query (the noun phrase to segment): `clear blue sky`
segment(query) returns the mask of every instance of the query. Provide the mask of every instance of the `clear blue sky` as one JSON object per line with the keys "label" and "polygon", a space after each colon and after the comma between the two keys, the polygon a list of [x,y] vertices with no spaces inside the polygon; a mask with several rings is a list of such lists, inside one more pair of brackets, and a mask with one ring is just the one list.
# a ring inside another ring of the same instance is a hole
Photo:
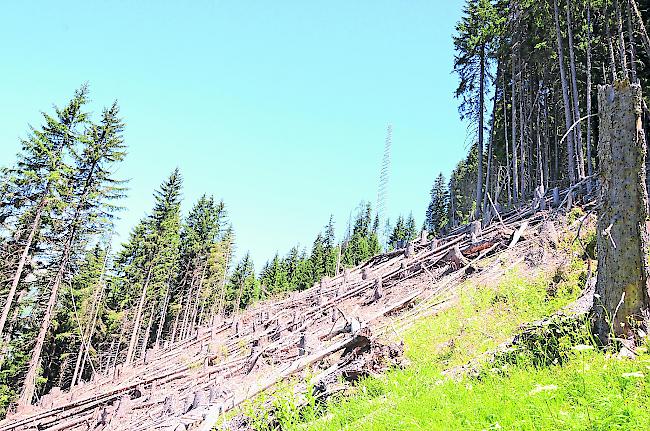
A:
{"label": "clear blue sky", "polygon": [[350,212],[362,200],[375,201],[387,122],[393,123],[393,148],[387,212],[392,219],[411,210],[421,225],[433,179],[441,170],[446,176],[467,150],[466,128],[457,117],[457,101],[452,98],[457,79],[451,72],[453,57],[452,32],[461,10],[462,1],[399,0],[319,1],[193,1],[62,1],[5,2],[0,15],[0,37],[3,46],[0,61],[0,165],[11,164],[29,124],[40,125],[39,112],[66,101],[76,87],[88,81],[95,112],[117,98],[127,125],[126,138],[130,153],[117,175],[131,179],[129,197],[122,202],[127,209],[115,228],[122,240],[153,205],[152,192],[176,165],[184,176],[184,212],[204,191],[224,199],[237,235],[238,255],[249,249],[258,268],[278,250],[282,255],[295,243],[308,247],[331,214],[335,216],[337,236],[343,235]]}

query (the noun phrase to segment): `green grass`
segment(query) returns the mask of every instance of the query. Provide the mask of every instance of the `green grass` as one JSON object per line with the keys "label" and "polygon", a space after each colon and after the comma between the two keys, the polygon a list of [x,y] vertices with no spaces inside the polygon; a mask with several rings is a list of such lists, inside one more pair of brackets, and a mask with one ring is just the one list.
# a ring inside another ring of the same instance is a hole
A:
{"label": "green grass", "polygon": [[416,366],[405,370],[392,372],[382,379],[365,380],[356,396],[330,405],[326,414],[321,419],[292,429],[335,430],[485,430],[494,429],[527,430],[645,430],[650,424],[650,411],[647,407],[650,400],[650,379],[647,375],[648,358],[635,361],[611,359],[597,352],[574,352],[574,358],[565,365],[540,368],[517,366],[482,374],[480,378],[465,378],[458,382],[441,376],[439,369],[434,364]]}
{"label": "green grass", "polygon": [[[543,338],[529,350],[516,351],[495,362],[479,362],[479,374],[472,376],[463,374],[455,380],[442,372],[481,358],[518,332],[522,326],[552,314],[577,297],[585,280],[586,264],[577,257],[572,264],[555,272],[530,278],[516,272],[508,273],[495,286],[480,286],[467,282],[461,287],[457,303],[440,314],[421,320],[404,334],[410,365],[403,369],[395,369],[378,378],[369,378],[359,382],[353,395],[332,400],[320,407],[311,400],[308,407],[297,410],[292,403],[293,391],[275,392],[272,403],[281,421],[270,426],[264,421],[254,421],[254,429],[311,430],[493,430],[638,430],[650,428],[650,356],[645,353],[636,360],[620,360],[588,347],[590,337],[586,328],[581,333],[559,334],[553,346],[553,356],[559,352],[563,360],[549,366],[540,366],[535,355],[549,355]],[[249,416],[260,418],[260,403],[248,409]]]}

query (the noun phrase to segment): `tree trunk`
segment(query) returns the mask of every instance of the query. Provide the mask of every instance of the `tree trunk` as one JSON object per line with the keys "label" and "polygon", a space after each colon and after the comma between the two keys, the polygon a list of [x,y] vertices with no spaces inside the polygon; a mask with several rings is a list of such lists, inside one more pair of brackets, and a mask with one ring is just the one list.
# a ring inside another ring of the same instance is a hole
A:
{"label": "tree trunk", "polygon": [[605,14],[604,18],[609,57],[612,83],[616,81],[617,79],[616,64],[611,32],[610,26],[610,22],[609,9],[606,2],[605,9]]}
{"label": "tree trunk", "polygon": [[484,90],[485,78],[485,45],[481,45],[480,49],[479,68],[479,106],[478,129],[477,157],[478,159],[477,178],[476,191],[476,206],[475,219],[480,219],[482,215],[481,207],[482,201],[483,175],[483,150],[484,128]]}
{"label": "tree trunk", "polygon": [[197,288],[196,296],[196,300],[192,311],[192,315],[190,323],[190,332],[193,332],[196,326],[197,313],[199,309],[199,303],[201,299],[202,287],[205,275],[207,264],[207,258],[206,261],[202,268]]}
{"label": "tree trunk", "polygon": [[60,285],[63,280],[64,275],[72,245],[69,239],[66,243],[61,263],[55,276],[45,312],[43,316],[40,328],[28,367],[22,392],[18,402],[22,406],[30,405],[35,393],[37,376],[40,365],[41,354],[52,317]]}
{"label": "tree trunk", "polygon": [[[496,119],[496,113],[498,105],[498,95],[496,90],[495,92],[492,111],[492,123],[490,129],[490,135],[488,145],[488,150],[487,165],[485,183],[485,192],[483,198],[483,205],[482,212],[485,214],[488,207],[487,195],[490,189],[490,184],[492,177],[492,172],[493,144],[495,131]],[[501,76],[501,70],[500,65],[497,68],[497,77]]]}
{"label": "tree trunk", "polygon": [[[74,386],[77,382],[77,379],[81,377],[85,364],[85,359],[89,351],[89,345],[93,335],[99,309],[99,304],[103,291],[103,285],[101,279],[98,288],[93,296],[94,296],[90,314],[92,315],[91,322],[88,322],[88,324],[81,335],[81,341],[70,386]],[[103,274],[104,269],[102,269],[102,278]],[[83,361],[84,366],[81,365]]]}
{"label": "tree trunk", "polygon": [[135,317],[133,329],[131,335],[126,357],[125,362],[126,366],[130,365],[133,359],[137,342],[138,333],[140,328],[140,325],[148,287],[150,281],[152,270],[153,265],[150,263],[147,273],[145,281],[143,285],[139,302]]}
{"label": "tree trunk", "polygon": [[505,149],[506,165],[506,180],[507,194],[508,204],[511,205],[512,203],[512,190],[511,185],[510,162],[509,146],[508,137],[507,112],[506,91],[507,86],[505,76],[505,70],[503,76],[503,94],[502,98],[503,110],[504,136]]}
{"label": "tree trunk", "polygon": [[631,5],[634,13],[634,15],[638,24],[639,30],[646,55],[650,58],[650,37],[649,37],[642,17],[635,0],[630,0]]}
{"label": "tree trunk", "polygon": [[[591,141],[592,137],[591,125],[592,97],[591,98],[592,86],[591,63],[591,15],[590,0],[587,0],[587,18],[586,51],[586,108],[587,112],[586,137],[587,165],[587,173],[590,178],[593,174]],[[593,189],[593,180],[589,179],[587,183],[587,190],[590,195]]]}
{"label": "tree trunk", "polygon": [[5,326],[22,274],[26,262],[37,231],[40,224],[41,217],[47,202],[46,196],[43,196],[40,201],[35,213],[34,218],[30,227],[30,232],[28,236],[17,267],[13,277],[11,286],[6,298],[2,313],[0,317],[0,340],[2,340]]}
{"label": "tree trunk", "polygon": [[[558,50],[558,57],[561,81],[565,116],[565,123],[567,131],[571,126],[571,113],[568,91],[568,86],[564,62],[564,57],[561,33],[559,19],[559,13],[557,0],[554,0],[554,13]],[[568,169],[570,184],[573,185],[576,183],[576,178],[575,159],[573,138],[571,132],[566,136],[567,146]]]}
{"label": "tree trunk", "polygon": [[524,108],[525,92],[523,82],[524,69],[522,64],[520,51],[518,47],[517,52],[517,58],[519,66],[518,85],[519,89],[519,148],[520,152],[519,157],[519,164],[520,170],[519,174],[520,186],[520,197],[525,200],[526,192],[525,170],[526,162],[525,152],[526,150],[525,143],[525,113]]}
{"label": "tree trunk", "polygon": [[634,40],[634,33],[633,29],[632,22],[631,0],[627,0],[626,5],[626,21],[628,33],[628,44],[630,56],[630,77],[632,82],[634,83],[638,82],[637,77]]}
{"label": "tree trunk", "polygon": [[154,304],[151,304],[148,322],[147,327],[144,334],[142,343],[141,347],[140,358],[144,358],[148,344],[151,333],[152,324],[154,319],[154,311],[155,309]]}
{"label": "tree trunk", "polygon": [[619,3],[619,0],[613,0],[614,2],[617,22],[617,28],[618,48],[621,65],[624,79],[629,79],[628,67],[627,62],[625,50],[625,44],[623,30],[623,24],[621,11]]}
{"label": "tree trunk", "polygon": [[516,97],[516,86],[515,81],[516,77],[515,68],[515,64],[514,47],[511,57],[511,75],[512,73],[511,82],[511,124],[512,132],[511,130],[512,146],[512,175],[513,193],[514,201],[518,202],[519,198],[519,194],[517,166],[517,153],[516,138],[517,134]]}
{"label": "tree trunk", "polygon": [[160,341],[162,334],[169,302],[170,294],[171,294],[170,289],[169,282],[168,284],[164,302],[161,311],[160,319],[159,321],[156,335],[155,346],[158,347],[160,346]]}
{"label": "tree trunk", "polygon": [[579,102],[579,97],[576,72],[575,59],[575,53],[574,49],[571,10],[571,1],[567,0],[567,8],[566,12],[567,20],[567,29],[569,56],[573,103],[573,113],[574,115],[573,122],[577,123],[573,131],[575,137],[574,142],[576,149],[576,154],[577,172],[580,180],[585,176],[584,167],[584,160],[580,120],[581,116]]}
{"label": "tree trunk", "polygon": [[642,321],[642,312],[648,309],[649,301],[648,234],[646,223],[648,216],[647,202],[648,198],[645,182],[646,145],[641,124],[641,85],[620,81],[612,85],[600,86],[598,90],[598,103],[600,123],[598,150],[600,158],[601,202],[597,226],[598,270],[596,292],[599,296],[596,302],[596,330],[602,341],[610,341],[612,336],[633,337],[634,325]]}

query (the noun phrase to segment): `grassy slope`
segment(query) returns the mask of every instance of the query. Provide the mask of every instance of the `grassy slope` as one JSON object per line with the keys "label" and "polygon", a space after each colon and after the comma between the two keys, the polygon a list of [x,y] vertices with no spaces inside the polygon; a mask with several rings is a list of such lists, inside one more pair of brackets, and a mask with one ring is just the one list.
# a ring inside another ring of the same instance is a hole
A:
{"label": "grassy slope", "polygon": [[[394,370],[379,378],[370,378],[361,382],[353,395],[335,400],[320,408],[313,403],[299,412],[294,408],[290,391],[284,396],[276,392],[274,404],[284,430],[482,430],[499,429],[522,430],[633,430],[650,429],[650,356],[644,353],[638,360],[620,360],[586,346],[576,348],[576,337],[559,339],[560,349],[569,359],[562,365],[533,367],[527,355],[514,355],[516,360],[506,365],[485,364],[478,377],[465,376],[456,381],[442,374],[445,369],[466,363],[493,349],[516,333],[521,325],[548,316],[576,298],[584,281],[585,263],[577,259],[560,273],[538,275],[534,280],[515,272],[508,273],[496,286],[478,286],[467,283],[462,287],[457,305],[437,315],[420,321],[404,334],[411,366],[401,370]],[[250,415],[260,417],[260,410],[250,406]],[[261,420],[257,429],[266,429],[265,421]],[[590,338],[584,333],[584,343]]]}

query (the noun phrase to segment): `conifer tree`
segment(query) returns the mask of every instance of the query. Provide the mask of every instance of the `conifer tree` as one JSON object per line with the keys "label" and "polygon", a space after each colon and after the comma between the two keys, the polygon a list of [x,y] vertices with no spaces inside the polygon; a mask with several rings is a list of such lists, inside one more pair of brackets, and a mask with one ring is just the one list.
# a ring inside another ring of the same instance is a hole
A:
{"label": "conifer tree", "polygon": [[448,200],[447,182],[441,172],[437,177],[431,190],[430,201],[426,212],[425,223],[425,228],[431,233],[435,235],[440,234],[447,224]]}
{"label": "conifer tree", "polygon": [[82,86],[63,109],[55,107],[55,116],[43,113],[45,123],[40,129],[32,128],[29,138],[22,140],[22,149],[15,167],[5,171],[3,190],[3,223],[11,214],[17,219],[12,234],[16,244],[15,251],[18,257],[15,261],[11,260],[4,262],[11,266],[4,271],[10,273],[10,283],[0,318],[0,343],[3,338],[5,326],[26,264],[38,246],[37,241],[43,218],[59,204],[61,197],[59,192],[63,185],[65,172],[69,170],[68,159],[73,147],[78,143],[79,136],[87,119],[87,113],[83,111],[88,91],[86,86]]}
{"label": "conifer tree", "polygon": [[[129,241],[118,256],[117,262],[122,268],[125,283],[139,290],[139,298],[132,317],[133,324],[128,346],[125,363],[130,365],[136,353],[136,346],[139,336],[148,297],[153,304],[162,302],[167,294],[170,281],[177,271],[180,257],[180,206],[182,179],[179,170],[175,169],[154,195],[155,203],[152,214],[143,220],[134,230]],[[150,342],[150,333],[144,333],[143,342],[145,346]]]}
{"label": "conifer tree", "polygon": [[79,137],[81,150],[72,152],[75,162],[75,167],[66,173],[66,187],[59,187],[59,192],[63,198],[59,210],[59,222],[63,227],[59,233],[52,229],[55,238],[59,239],[62,244],[56,260],[56,266],[50,283],[51,288],[26,376],[20,403],[24,405],[30,404],[35,393],[37,376],[44,342],[50,326],[59,290],[67,272],[70,261],[88,236],[100,233],[109,226],[106,219],[116,208],[111,202],[122,196],[124,189],[119,181],[113,178],[114,166],[122,161],[125,155],[122,133],[124,127],[119,115],[119,107],[114,103],[111,107],[104,110],[101,123],[87,128],[83,137]]}
{"label": "conifer tree", "polygon": [[495,49],[494,43],[500,30],[501,20],[490,0],[467,0],[462,18],[456,27],[457,34],[453,39],[456,55],[454,61],[454,70],[459,76],[459,85],[455,93],[456,97],[463,99],[458,109],[462,119],[469,120],[472,125],[476,127],[477,136],[478,162],[476,185],[476,209],[475,218],[479,218],[481,214],[481,209],[483,180],[483,166],[485,98],[489,77],[490,61]]}

